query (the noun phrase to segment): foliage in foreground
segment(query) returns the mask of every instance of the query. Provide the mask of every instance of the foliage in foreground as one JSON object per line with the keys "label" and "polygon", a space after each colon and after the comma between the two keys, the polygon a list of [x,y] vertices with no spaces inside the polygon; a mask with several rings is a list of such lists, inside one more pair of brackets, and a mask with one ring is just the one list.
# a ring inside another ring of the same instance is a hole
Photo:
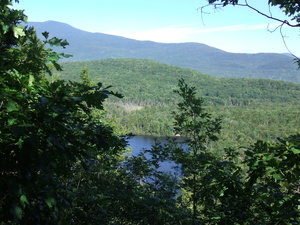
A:
{"label": "foliage in foreground", "polygon": [[2,20],[1,33],[1,65],[0,70],[1,76],[0,91],[0,135],[0,168],[1,174],[0,185],[1,189],[0,210],[1,221],[5,223],[42,224],[61,220],[66,216],[60,213],[67,211],[74,203],[74,181],[80,170],[88,171],[97,157],[106,157],[111,160],[117,157],[123,151],[126,144],[124,140],[114,135],[113,130],[102,123],[100,118],[92,117],[92,108],[102,109],[103,101],[110,95],[120,96],[104,88],[99,82],[95,87],[76,82],[67,83],[61,80],[50,82],[45,78],[45,74],[49,70],[50,62],[57,70],[61,69],[57,62],[59,58],[66,55],[56,53],[46,46],[65,46],[68,42],[56,38],[48,39],[48,33],[44,33],[45,41],[39,41],[33,28],[25,28],[18,24],[26,19],[22,11],[11,9],[11,1],[1,1],[1,12],[6,20]]}
{"label": "foliage in foreground", "polygon": [[178,92],[182,99],[178,106],[179,111],[175,115],[175,127],[178,132],[184,134],[187,138],[188,150],[182,149],[168,152],[171,160],[181,165],[182,173],[180,187],[183,193],[182,199],[191,205],[192,213],[191,224],[296,224],[300,221],[299,200],[299,183],[300,167],[298,162],[300,158],[300,143],[299,135],[292,136],[284,140],[279,140],[276,144],[272,145],[262,141],[258,141],[248,149],[245,149],[245,156],[242,160],[234,149],[226,149],[224,154],[221,158],[207,149],[211,141],[217,141],[220,130],[220,119],[211,119],[211,115],[203,109],[203,99],[195,97],[195,87],[189,87],[180,79]]}

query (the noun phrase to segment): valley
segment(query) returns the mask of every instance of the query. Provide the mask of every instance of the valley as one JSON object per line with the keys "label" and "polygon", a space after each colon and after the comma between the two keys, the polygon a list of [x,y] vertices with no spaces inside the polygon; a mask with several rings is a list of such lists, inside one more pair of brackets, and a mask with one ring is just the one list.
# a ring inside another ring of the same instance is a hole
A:
{"label": "valley", "polygon": [[223,118],[221,140],[217,143],[218,148],[246,146],[258,139],[273,141],[278,137],[294,134],[299,131],[300,113],[298,104],[300,100],[300,84],[263,79],[243,78],[223,78],[207,75],[194,70],[168,65],[151,60],[135,59],[104,59],[104,60],[70,62],[61,64],[65,70],[55,75],[62,79],[76,81],[80,81],[79,71],[86,68],[93,83],[101,82],[106,86],[112,85],[112,90],[123,95],[122,99],[112,98],[105,103],[108,121],[113,124],[121,134],[132,133],[138,135],[167,136],[174,136],[172,113],[175,109],[178,100],[173,91],[176,87],[178,79],[183,78],[190,84],[197,88],[198,95],[204,97],[207,110],[217,117]]}

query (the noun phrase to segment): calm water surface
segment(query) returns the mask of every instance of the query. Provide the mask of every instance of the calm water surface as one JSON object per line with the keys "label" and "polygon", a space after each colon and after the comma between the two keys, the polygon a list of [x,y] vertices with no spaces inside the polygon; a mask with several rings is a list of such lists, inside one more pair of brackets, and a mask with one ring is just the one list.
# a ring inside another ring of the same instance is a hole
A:
{"label": "calm water surface", "polygon": [[[141,150],[145,149],[150,150],[155,141],[156,140],[163,144],[167,143],[167,139],[164,137],[158,137],[150,136],[138,135],[133,137],[128,140],[128,146],[132,148],[132,153],[133,155],[137,155]],[[171,168],[177,165],[173,162],[166,161],[162,163],[161,164],[160,170],[165,171],[175,171]],[[183,142],[185,139],[182,137],[176,137],[176,141],[181,142]],[[187,145],[182,145],[185,146]]]}
{"label": "calm water surface", "polygon": [[[153,144],[154,144],[155,139],[161,143],[167,143],[167,141],[165,137],[158,137],[150,136],[138,135],[133,137],[128,140],[128,146],[132,147],[132,151],[133,155],[137,155],[142,149],[151,149]],[[183,142],[185,139],[182,137],[176,137],[176,141],[181,142]]]}

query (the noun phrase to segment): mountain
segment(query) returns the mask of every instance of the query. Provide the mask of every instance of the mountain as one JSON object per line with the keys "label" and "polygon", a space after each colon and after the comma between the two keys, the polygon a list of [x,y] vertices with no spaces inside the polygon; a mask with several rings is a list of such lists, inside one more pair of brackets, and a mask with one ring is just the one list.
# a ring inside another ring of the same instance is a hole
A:
{"label": "mountain", "polygon": [[128,58],[149,59],[168,64],[196,70],[208,74],[221,77],[240,77],[261,78],[294,82],[300,83],[300,70],[297,70],[297,66],[291,57],[283,54],[267,53],[252,54],[230,53],[199,43],[159,43],[148,41],[139,41],[118,36],[99,33],[93,33],[80,30],[73,27],[67,24],[53,21],[45,22],[30,22],[29,25],[34,26],[39,33],[46,31],[50,32],[50,36],[66,39],[71,44],[63,51],[74,56],[68,60],[76,61],[105,59],[112,58]]}
{"label": "mountain", "polygon": [[167,104],[176,102],[176,96],[172,91],[177,88],[177,83],[180,78],[184,78],[187,83],[196,87],[200,95],[205,97],[207,103],[211,103],[215,105],[255,105],[273,103],[277,104],[283,102],[287,104],[297,104],[300,100],[300,84],[291,83],[264,79],[240,78],[224,78],[203,74],[197,71],[185,68],[170,65],[147,59],[105,59],[101,60],[68,62],[62,63],[64,70],[59,73],[60,77],[66,80],[79,80],[79,74],[82,68],[88,69],[89,76],[92,78],[93,82],[102,82],[104,86],[113,85],[113,90],[119,92],[125,96],[124,101],[134,102],[140,104],[153,104],[162,103]]}

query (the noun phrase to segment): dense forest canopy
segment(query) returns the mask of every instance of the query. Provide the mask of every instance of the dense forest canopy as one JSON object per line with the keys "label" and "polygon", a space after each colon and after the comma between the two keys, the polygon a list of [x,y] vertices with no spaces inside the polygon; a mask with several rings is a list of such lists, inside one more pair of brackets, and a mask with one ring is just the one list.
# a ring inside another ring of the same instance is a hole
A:
{"label": "dense forest canopy", "polygon": [[[151,149],[144,149],[137,155],[128,154],[131,150],[126,148],[126,137],[118,135],[118,127],[113,118],[107,119],[110,113],[103,106],[117,106],[122,102],[115,99],[123,97],[109,86],[90,78],[86,67],[78,71],[72,71],[80,80],[65,80],[57,78],[55,70],[63,70],[58,59],[69,56],[54,51],[54,46],[66,47],[68,43],[65,39],[49,38],[49,32],[43,32],[43,39],[39,39],[34,29],[28,26],[23,26],[27,18],[23,11],[13,9],[12,4],[19,1],[2,0],[0,4],[1,19],[0,30],[0,77],[0,218],[1,224],[193,224],[299,224],[300,219],[299,202],[300,140],[299,133],[280,138],[272,143],[260,140],[255,141],[240,149],[224,147],[216,145],[222,138],[223,118],[208,110],[204,97],[198,97],[197,88],[188,84],[185,79],[179,78],[174,85],[174,93],[176,101],[172,107],[173,123],[174,132],[187,136],[185,143],[189,148],[185,148],[175,139],[170,138],[166,144],[155,142]],[[298,91],[298,86],[284,83],[273,83],[268,81],[291,100],[288,90]],[[174,172],[160,170],[161,163],[167,161],[175,162]],[[125,66],[126,61],[132,68],[135,64],[131,59],[120,63]],[[168,71],[172,69],[163,65],[158,65]],[[195,74],[210,79],[215,80],[207,75]],[[225,107],[214,103],[210,107]],[[259,118],[267,123],[272,122],[263,118]],[[272,104],[278,104],[277,96]],[[292,87],[285,92],[283,87]],[[110,101],[106,101],[110,96],[115,97]],[[192,75],[194,71],[187,71]],[[292,100],[287,103],[296,103]]]}
{"label": "dense forest canopy", "polygon": [[178,79],[183,78],[187,81],[194,84],[199,89],[199,94],[205,96],[207,101],[217,105],[245,105],[272,102],[287,102],[291,103],[298,102],[300,97],[300,85],[292,83],[262,79],[240,78],[225,78],[215,77],[203,74],[197,71],[169,65],[150,60],[136,59],[106,59],[106,60],[71,62],[61,64],[65,70],[58,73],[62,79],[69,80],[79,80],[78,72],[83,68],[88,69],[89,75],[94,82],[102,82],[106,84],[114,84],[114,89],[125,95],[125,100],[132,101],[158,102],[167,103],[174,100],[174,95],[172,91],[175,87]]}
{"label": "dense forest canopy", "polygon": [[109,120],[114,123],[123,134],[131,132],[137,134],[160,136],[175,135],[173,129],[173,120],[170,112],[174,110],[177,99],[172,91],[176,88],[177,79],[183,78],[197,87],[197,93],[205,98],[207,109],[223,119],[223,134],[217,145],[225,147],[249,144],[258,139],[275,141],[277,137],[293,134],[299,130],[299,126],[294,126],[299,123],[299,84],[261,79],[239,78],[222,78],[206,75],[196,71],[168,65],[150,60],[130,59],[106,59],[106,60],[71,62],[62,64],[64,71],[58,73],[62,79],[79,81],[79,72],[82,67],[86,71],[93,82],[102,82],[106,84],[114,84],[112,90],[125,94],[123,99],[110,99],[105,106],[108,112]]}

